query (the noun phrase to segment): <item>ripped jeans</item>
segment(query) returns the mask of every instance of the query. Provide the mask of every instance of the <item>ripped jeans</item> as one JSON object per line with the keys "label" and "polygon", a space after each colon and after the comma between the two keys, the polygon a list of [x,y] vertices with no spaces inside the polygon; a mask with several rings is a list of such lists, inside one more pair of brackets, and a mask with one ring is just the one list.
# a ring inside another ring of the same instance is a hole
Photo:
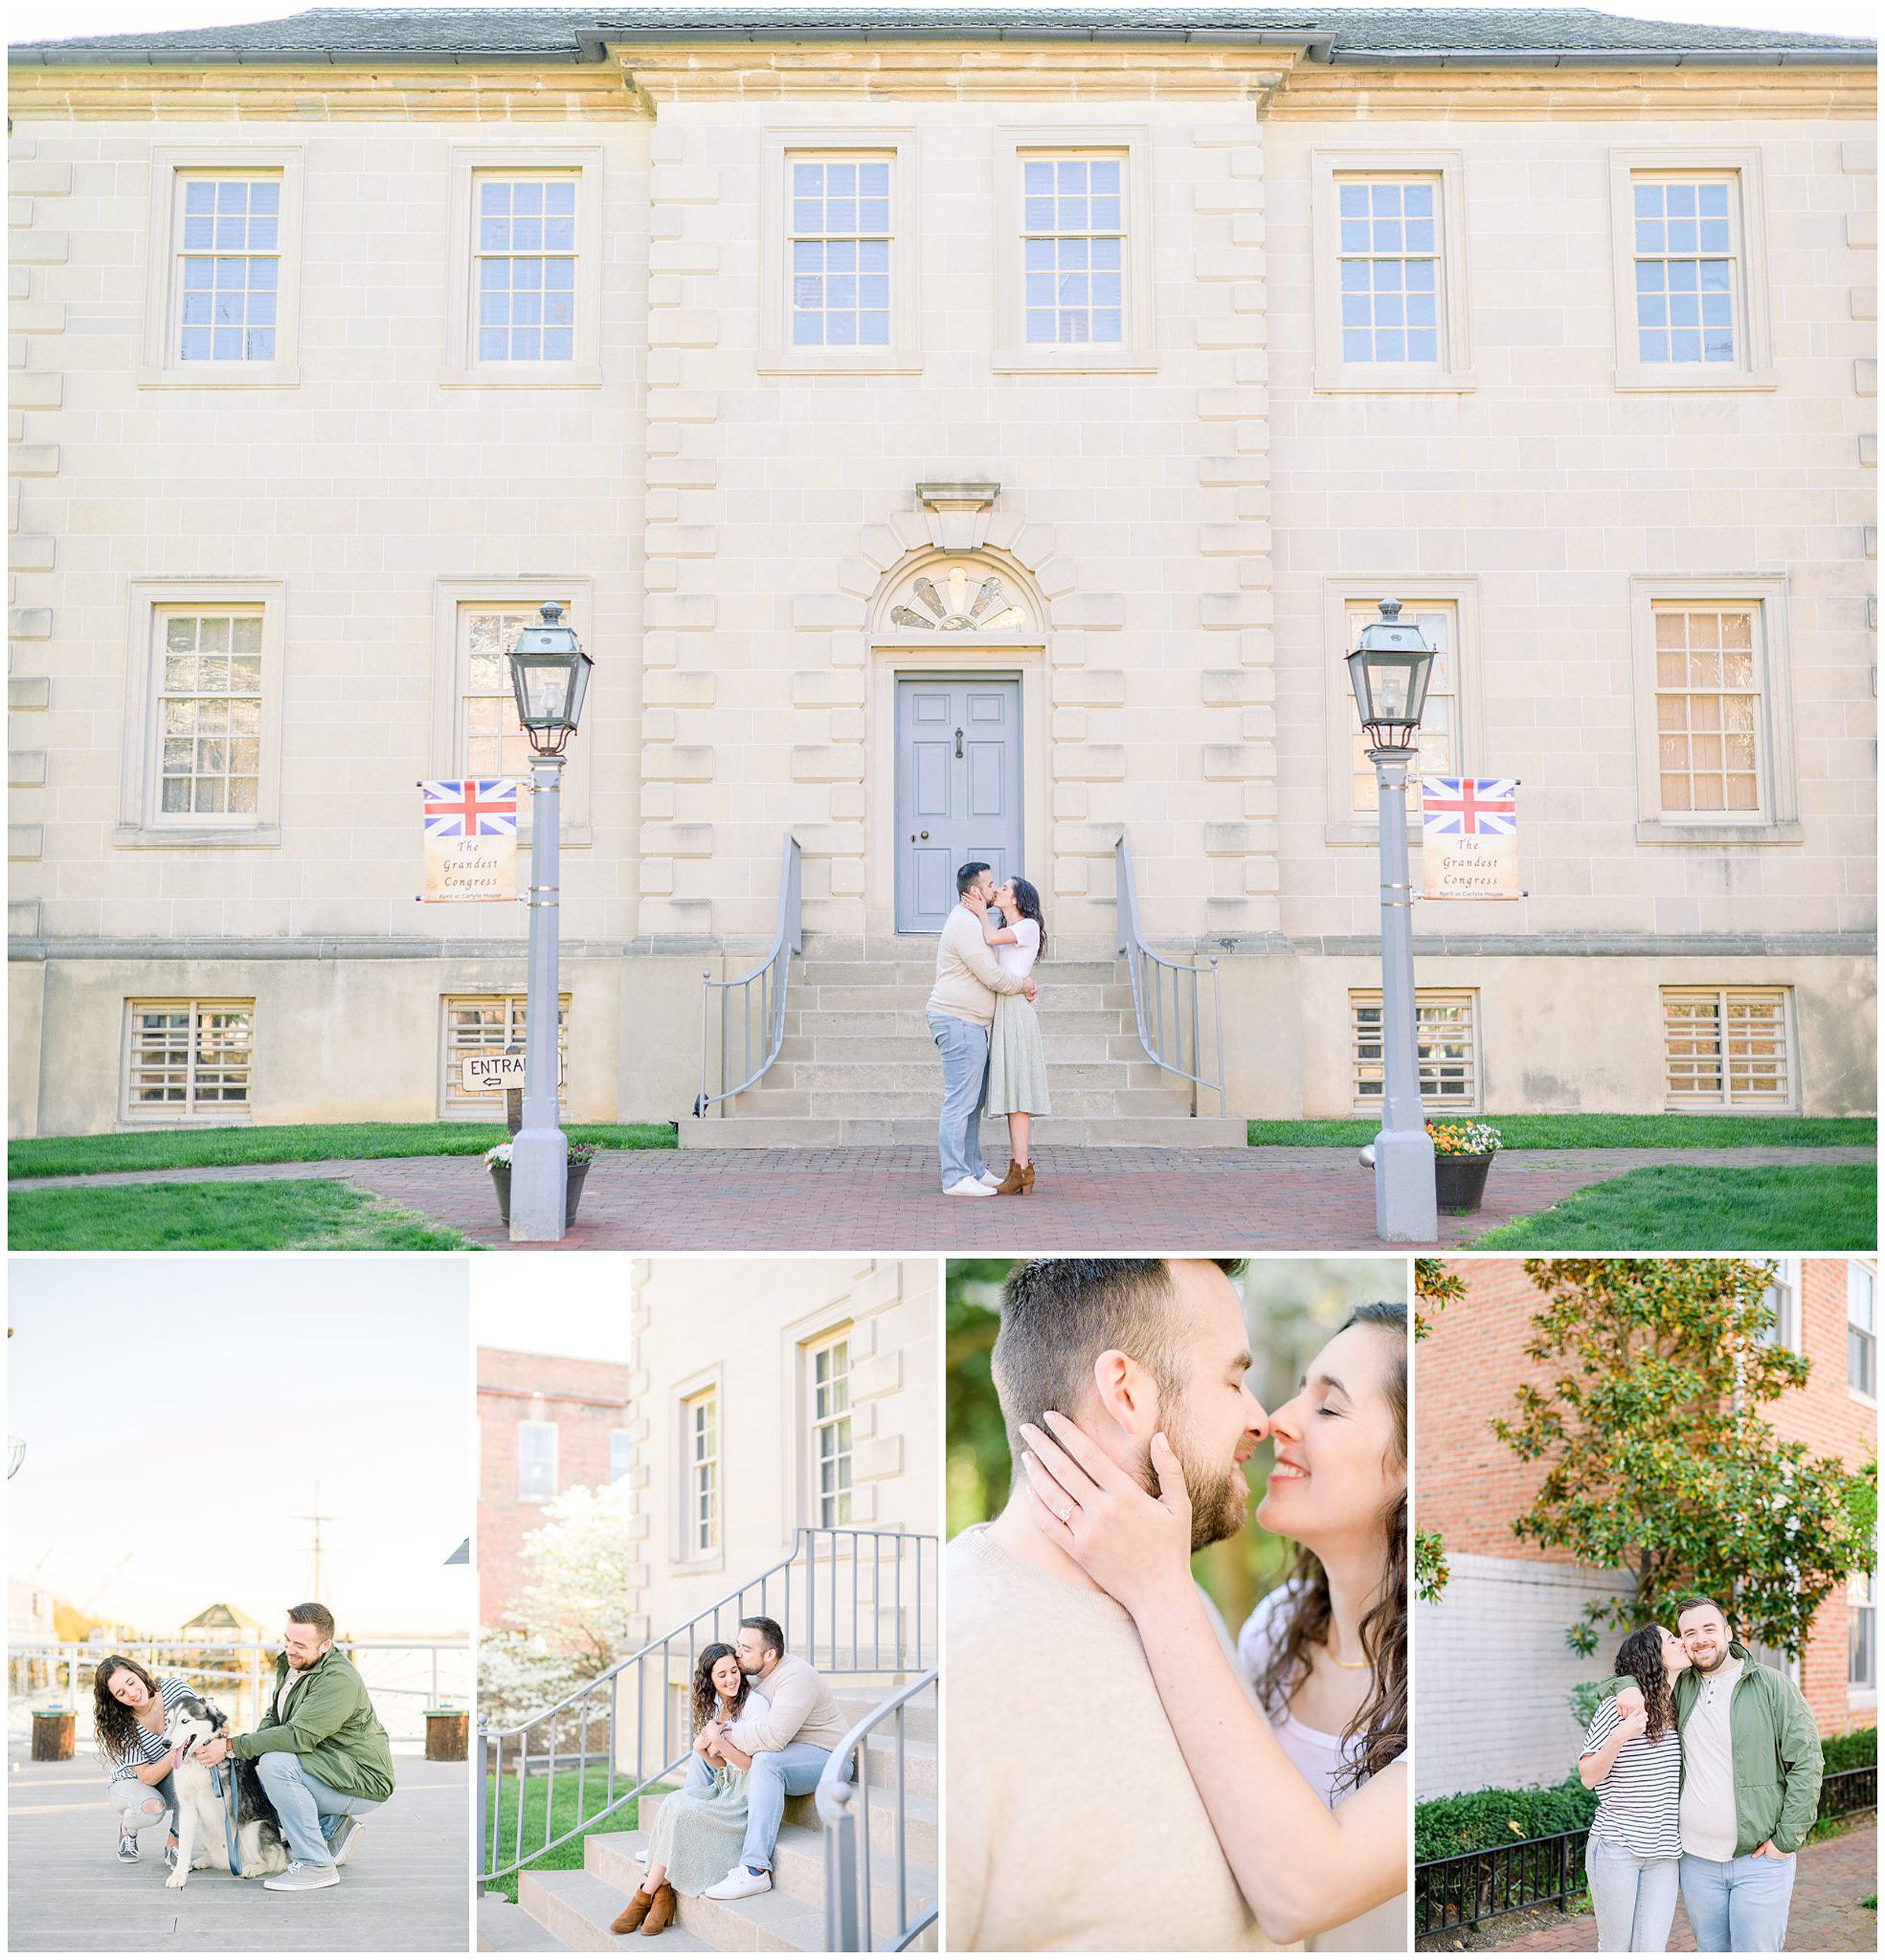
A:
{"label": "ripped jeans", "polygon": [[[108,1786],[108,1801],[120,1814],[120,1830],[137,1833],[168,1820],[174,1827],[178,1805],[173,1776],[167,1775],[152,1786],[132,1776],[116,1778]],[[154,1802],[161,1807],[155,1812],[146,1807]]]}

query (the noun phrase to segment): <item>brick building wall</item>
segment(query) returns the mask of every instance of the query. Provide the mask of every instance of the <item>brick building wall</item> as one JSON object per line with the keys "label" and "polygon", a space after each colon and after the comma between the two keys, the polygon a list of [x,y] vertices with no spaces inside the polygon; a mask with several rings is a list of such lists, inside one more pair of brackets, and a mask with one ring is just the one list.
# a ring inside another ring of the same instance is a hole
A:
{"label": "brick building wall", "polygon": [[[1415,1434],[1416,1526],[1444,1535],[1455,1575],[1441,1603],[1416,1606],[1415,1627],[1418,1794],[1423,1797],[1495,1783],[1558,1780],[1575,1757],[1576,1735],[1564,1699],[1577,1682],[1591,1678],[1597,1664],[1572,1655],[1561,1637],[1586,1598],[1623,1589],[1623,1575],[1579,1567],[1510,1534],[1510,1522],[1530,1502],[1541,1475],[1492,1434],[1492,1417],[1511,1411],[1519,1384],[1550,1373],[1524,1354],[1539,1296],[1515,1259],[1453,1261],[1468,1279],[1466,1296],[1433,1318],[1433,1331],[1417,1350]],[[1769,1406],[1779,1434],[1857,1466],[1873,1448],[1876,1410],[1847,1390],[1846,1356],[1847,1262],[1811,1260],[1785,1263],[1800,1300],[1800,1344],[1814,1365],[1809,1383]],[[1874,1720],[1876,1694],[1847,1691],[1848,1606],[1842,1593],[1823,1606],[1800,1662],[1800,1683],[1823,1733]],[[1476,1715],[1496,1707],[1497,1720]]]}
{"label": "brick building wall", "polygon": [[497,1626],[521,1585],[520,1556],[524,1538],[542,1523],[544,1503],[519,1499],[519,1423],[554,1423],[557,1431],[555,1491],[609,1482],[612,1432],[630,1430],[628,1365],[481,1348],[478,1353],[478,1394],[480,1444],[478,1562],[480,1585],[480,1625]]}

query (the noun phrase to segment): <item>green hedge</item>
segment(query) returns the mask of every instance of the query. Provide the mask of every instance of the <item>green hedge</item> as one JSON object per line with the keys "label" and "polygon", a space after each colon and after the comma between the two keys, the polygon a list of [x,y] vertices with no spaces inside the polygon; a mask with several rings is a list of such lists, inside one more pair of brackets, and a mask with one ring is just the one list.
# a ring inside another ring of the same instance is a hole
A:
{"label": "green hedge", "polygon": [[1823,1739],[1825,1773],[1876,1765],[1876,1728],[1867,1727]]}
{"label": "green hedge", "polygon": [[1415,1806],[1415,1858],[1422,1862],[1587,1828],[1597,1808],[1597,1797],[1573,1774],[1557,1786],[1487,1789],[1421,1802]]}

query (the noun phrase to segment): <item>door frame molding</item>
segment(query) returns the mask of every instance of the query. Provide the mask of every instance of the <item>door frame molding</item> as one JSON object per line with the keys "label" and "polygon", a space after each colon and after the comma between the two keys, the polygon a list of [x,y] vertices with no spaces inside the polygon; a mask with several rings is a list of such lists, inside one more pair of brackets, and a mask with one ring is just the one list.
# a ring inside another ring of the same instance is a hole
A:
{"label": "door frame molding", "polygon": [[1051,890],[1051,879],[1032,868],[1048,867],[1049,841],[1047,667],[1045,649],[1008,644],[966,649],[961,645],[924,648],[891,643],[873,646],[867,674],[866,931],[873,936],[895,934],[897,685],[902,677],[977,680],[1016,679],[1019,682],[1021,735],[1020,770],[1023,850],[1034,882]]}

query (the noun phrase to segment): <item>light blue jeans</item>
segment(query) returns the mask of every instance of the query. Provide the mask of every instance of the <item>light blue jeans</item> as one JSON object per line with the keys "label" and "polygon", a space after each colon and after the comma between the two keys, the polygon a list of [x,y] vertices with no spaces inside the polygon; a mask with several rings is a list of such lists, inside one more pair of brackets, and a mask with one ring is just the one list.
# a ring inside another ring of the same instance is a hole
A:
{"label": "light blue jeans", "polygon": [[1587,1840],[1585,1864],[1597,1924],[1599,1951],[1658,1953],[1666,1951],[1678,1895],[1679,1858],[1638,1856],[1620,1845],[1592,1838]]}
{"label": "light blue jeans", "polygon": [[747,1831],[741,1859],[745,1866],[770,1870],[787,1795],[808,1795],[814,1790],[832,1752],[811,1744],[792,1742],[779,1750],[755,1753],[749,1774]]}
{"label": "light blue jeans", "polygon": [[295,1861],[310,1867],[328,1867],[334,1862],[329,1841],[345,1816],[364,1816],[381,1807],[381,1802],[337,1791],[312,1774],[292,1752],[267,1751],[254,1760],[265,1790],[273,1804]]}
{"label": "light blue jeans", "polygon": [[981,1024],[952,1015],[932,1012],[927,1018],[932,1037],[942,1059],[944,1093],[939,1124],[939,1146],[942,1187],[946,1191],[964,1178],[979,1178],[986,1173],[979,1139],[981,1110],[987,1072],[990,1031]]}
{"label": "light blue jeans", "polygon": [[1784,1944],[1791,1898],[1797,1870],[1797,1856],[1779,1859],[1748,1853],[1727,1861],[1711,1860],[1685,1853],[1680,1860],[1682,1895],[1698,1951],[1748,1953],[1782,1951]]}

